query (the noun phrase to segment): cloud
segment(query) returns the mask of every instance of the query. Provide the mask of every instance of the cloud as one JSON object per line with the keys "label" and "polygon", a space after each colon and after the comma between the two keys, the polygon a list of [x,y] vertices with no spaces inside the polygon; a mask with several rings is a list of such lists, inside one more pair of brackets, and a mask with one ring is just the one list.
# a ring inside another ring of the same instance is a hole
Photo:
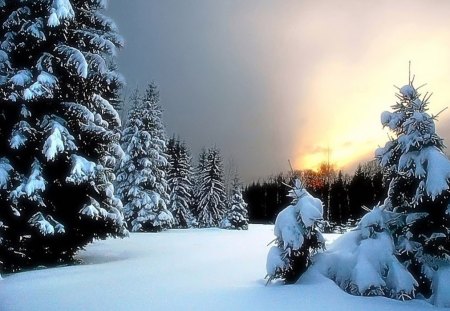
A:
{"label": "cloud", "polygon": [[331,147],[331,157],[339,166],[344,168],[364,159],[387,140],[386,133],[380,125],[379,116],[395,102],[395,85],[407,84],[408,60],[412,60],[418,83],[428,82],[426,89],[435,93],[432,99],[432,111],[438,111],[447,106],[450,99],[446,92],[450,75],[450,2],[441,0],[430,3],[423,1],[371,1],[349,0],[344,1],[250,0],[211,1],[207,0],[181,1],[134,0],[110,2],[110,11],[126,40],[126,48],[119,56],[119,65],[131,88],[155,79],[160,86],[168,132],[178,134],[189,143],[195,154],[203,146],[218,145],[226,158],[234,157],[246,181],[287,169],[287,159],[291,159],[298,168],[313,167],[326,159],[326,148]]}

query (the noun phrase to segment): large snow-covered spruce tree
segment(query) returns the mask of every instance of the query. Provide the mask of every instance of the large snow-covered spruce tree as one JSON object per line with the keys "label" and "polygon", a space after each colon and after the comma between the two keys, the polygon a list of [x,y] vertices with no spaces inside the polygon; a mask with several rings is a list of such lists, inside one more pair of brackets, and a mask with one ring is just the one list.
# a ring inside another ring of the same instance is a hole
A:
{"label": "large snow-covered spruce tree", "polygon": [[174,226],[178,228],[187,228],[192,227],[195,223],[191,210],[192,177],[191,159],[190,154],[185,144],[174,138],[169,139],[167,150],[169,166],[168,171],[168,183],[170,191],[169,205],[169,209],[174,217]]}
{"label": "large snow-covered spruce tree", "polygon": [[197,219],[199,227],[218,227],[222,219],[226,212],[226,197],[223,176],[223,164],[220,152],[216,147],[213,147],[208,150],[204,166],[198,177],[199,186],[198,193]]}
{"label": "large snow-covered spruce tree", "polygon": [[308,193],[301,182],[297,179],[294,186],[289,193],[289,197],[293,199],[292,204],[281,211],[277,216],[274,229],[274,233],[276,237],[275,241],[276,245],[271,247],[268,254],[266,266],[268,282],[275,279],[282,279],[286,283],[295,283],[303,273],[307,270],[311,263],[312,256],[318,251],[324,247],[324,238],[319,230],[319,226],[323,219],[323,204],[319,199],[315,198]]}
{"label": "large snow-covered spruce tree", "polygon": [[162,121],[162,112],[159,102],[159,94],[155,85],[150,83],[143,98],[137,90],[132,99],[132,107],[129,112],[128,119],[122,134],[122,145],[126,155],[118,173],[118,194],[124,205],[124,216],[132,231],[159,231],[171,227],[173,220],[173,216],[167,208],[168,198],[168,187],[166,179],[166,172],[168,163],[166,153],[166,138],[165,131]]}
{"label": "large snow-covered spruce tree", "polygon": [[116,161],[121,155],[119,140],[120,119],[112,105],[117,101],[122,82],[121,76],[115,71],[114,56],[117,48],[122,46],[122,40],[113,21],[101,13],[108,1],[102,0],[79,1],[75,0],[25,0],[21,1],[0,1],[1,18],[0,50],[0,260],[4,270],[12,271],[25,266],[51,263],[64,260],[71,260],[75,252],[94,239],[125,234],[121,201],[115,197],[113,184]]}
{"label": "large snow-covered spruce tree", "polygon": [[434,122],[435,118],[428,113],[428,105],[429,95],[421,96],[411,80],[408,84],[399,89],[397,96],[398,101],[392,108],[393,112],[383,112],[381,116],[381,123],[392,131],[394,136],[384,147],[377,149],[376,156],[384,170],[389,180],[389,186],[388,197],[385,202],[385,206],[400,215],[395,222],[390,222],[400,259],[414,276],[419,284],[418,292],[426,296],[431,295],[431,285],[434,272],[441,264],[450,261],[450,192],[449,188],[450,168],[450,161],[443,152],[444,145],[442,139],[436,134]]}

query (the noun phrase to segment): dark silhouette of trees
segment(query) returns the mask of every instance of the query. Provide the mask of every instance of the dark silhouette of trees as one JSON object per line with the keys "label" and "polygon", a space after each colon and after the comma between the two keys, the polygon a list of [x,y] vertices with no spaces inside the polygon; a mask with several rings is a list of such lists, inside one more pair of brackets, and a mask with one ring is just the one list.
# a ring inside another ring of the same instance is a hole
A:
{"label": "dark silhouette of trees", "polygon": [[262,182],[255,182],[245,188],[245,190],[243,194],[244,198],[248,205],[249,216],[250,222],[257,223],[271,223],[275,221],[276,216],[282,209],[288,205],[290,201],[287,196],[289,188],[285,184],[289,184],[289,178],[281,174],[275,177],[272,177],[267,180]]}
{"label": "dark silhouette of trees", "polygon": [[380,202],[385,197],[387,192],[383,182],[383,174],[377,162],[372,161],[360,165],[352,176],[345,174],[341,171],[336,171],[329,163],[323,163],[318,171],[310,170],[302,170],[287,174],[282,174],[260,181],[254,182],[245,188],[244,197],[248,205],[250,223],[273,223],[278,213],[290,203],[287,196],[289,189],[286,185],[290,183],[294,177],[300,178],[308,192],[322,201],[324,205],[324,215],[331,225],[354,224],[364,213],[362,206],[372,207]]}
{"label": "dark silhouette of trees", "polygon": [[343,223],[347,221],[348,217],[348,209],[349,203],[348,205],[349,198],[347,188],[348,190],[348,185],[344,179],[342,171],[339,171],[338,176],[332,184],[330,188],[330,206],[333,207],[333,213],[331,214],[333,221],[339,223]]}

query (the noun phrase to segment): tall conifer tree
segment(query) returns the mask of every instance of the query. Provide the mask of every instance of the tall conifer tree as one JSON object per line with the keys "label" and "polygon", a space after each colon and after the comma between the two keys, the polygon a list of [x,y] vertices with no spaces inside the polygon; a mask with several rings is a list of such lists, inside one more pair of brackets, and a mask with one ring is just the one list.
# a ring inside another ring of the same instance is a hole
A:
{"label": "tall conifer tree", "polygon": [[112,183],[117,159],[122,156],[119,141],[120,119],[113,106],[117,101],[123,78],[115,70],[114,55],[123,42],[113,21],[101,13],[108,1],[102,0],[79,1],[75,0],[26,0],[22,1],[0,1],[1,18],[0,70],[0,225],[3,229],[0,241],[0,260],[5,270],[14,270],[24,266],[70,260],[75,252],[94,239],[121,235],[126,232],[123,225],[122,204],[115,196]]}
{"label": "tall conifer tree", "polygon": [[198,161],[197,166],[194,168],[193,175],[192,200],[191,201],[191,210],[195,219],[197,219],[200,211],[199,208],[200,195],[201,191],[202,177],[205,170],[207,158],[207,151],[203,147],[198,157]]}
{"label": "tall conifer tree", "polygon": [[398,101],[392,108],[393,112],[383,112],[381,116],[381,123],[389,128],[395,136],[383,147],[376,150],[376,156],[389,180],[388,198],[385,202],[385,208],[396,212],[400,215],[395,222],[390,222],[396,242],[396,246],[402,261],[414,276],[419,284],[418,291],[428,297],[431,293],[431,284],[435,270],[444,262],[448,262],[450,258],[450,193],[449,189],[450,167],[450,161],[443,152],[444,147],[442,139],[438,136],[435,130],[434,117],[428,113],[428,102],[430,95],[421,96],[411,80],[408,84],[399,89],[397,96]]}
{"label": "tall conifer tree", "polygon": [[122,143],[126,156],[118,175],[118,193],[123,201],[125,218],[133,231],[159,231],[171,227],[173,220],[173,216],[167,208],[168,199],[166,173],[168,164],[166,151],[166,139],[164,127],[162,123],[162,112],[159,103],[159,95],[155,85],[150,83],[143,98],[137,90],[132,99],[133,105],[129,113],[128,120],[123,133]]}
{"label": "tall conifer tree", "polygon": [[174,217],[174,226],[180,228],[188,228],[193,226],[194,220],[190,209],[191,207],[192,179],[191,158],[186,146],[186,145],[173,137],[169,140],[167,152],[169,164],[168,175],[168,182],[170,191],[169,208]]}
{"label": "tall conifer tree", "polygon": [[249,224],[247,205],[243,198],[240,181],[237,173],[233,179],[232,185],[231,196],[228,203],[228,209],[225,217],[221,224],[221,227],[229,229],[246,230],[248,229],[248,222]]}
{"label": "tall conifer tree", "polygon": [[200,175],[199,184],[200,182],[200,187],[198,197],[198,223],[200,227],[217,227],[225,214],[226,210],[226,197],[223,176],[223,162],[218,149],[214,147],[208,150],[207,156],[204,168]]}

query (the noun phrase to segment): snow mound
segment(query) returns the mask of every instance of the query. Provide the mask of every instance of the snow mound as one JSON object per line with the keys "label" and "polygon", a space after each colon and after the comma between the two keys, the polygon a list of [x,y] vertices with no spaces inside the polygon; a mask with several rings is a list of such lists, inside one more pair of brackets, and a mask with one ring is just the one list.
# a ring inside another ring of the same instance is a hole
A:
{"label": "snow mound", "polygon": [[410,299],[414,297],[417,282],[413,277],[396,258],[394,243],[390,234],[386,227],[386,221],[392,216],[380,207],[376,207],[363,217],[355,230],[346,233],[332,244],[329,249],[315,258],[315,267],[324,275],[335,281],[337,285],[346,291],[354,295],[377,296],[384,296],[404,300]]}

